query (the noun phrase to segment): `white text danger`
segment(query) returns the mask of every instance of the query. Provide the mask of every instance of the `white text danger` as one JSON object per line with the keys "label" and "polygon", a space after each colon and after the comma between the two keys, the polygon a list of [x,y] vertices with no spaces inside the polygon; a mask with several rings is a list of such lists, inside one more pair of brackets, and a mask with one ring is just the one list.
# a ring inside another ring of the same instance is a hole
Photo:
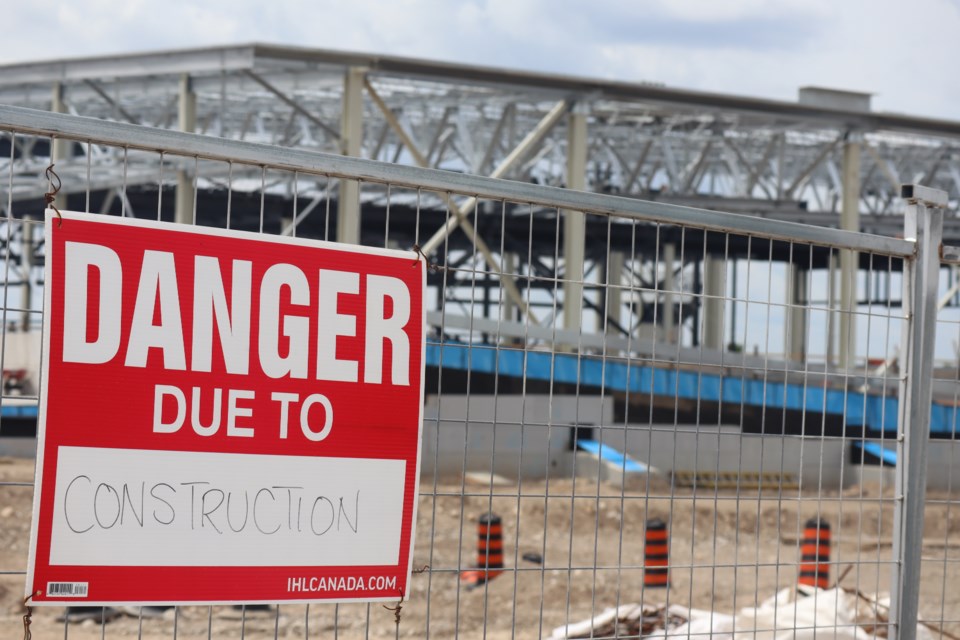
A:
{"label": "white text danger", "polygon": [[[209,373],[213,367],[215,340],[219,342],[226,374],[247,375],[254,359],[266,376],[276,379],[301,379],[409,386],[410,340],[405,330],[410,318],[411,292],[402,280],[390,276],[324,269],[309,274],[292,264],[274,263],[255,278],[252,261],[197,255],[192,259],[192,290],[182,291],[184,279],[172,252],[145,250],[137,272],[123,268],[120,256],[111,248],[93,243],[65,242],[65,321],[63,333],[63,362],[104,364],[119,356],[127,367],[145,368],[152,349],[158,354],[163,369]],[[339,338],[362,338],[363,351],[350,357],[337,351]],[[126,296],[134,297],[132,314],[123,312]],[[354,303],[344,304],[345,296],[354,296]]]}

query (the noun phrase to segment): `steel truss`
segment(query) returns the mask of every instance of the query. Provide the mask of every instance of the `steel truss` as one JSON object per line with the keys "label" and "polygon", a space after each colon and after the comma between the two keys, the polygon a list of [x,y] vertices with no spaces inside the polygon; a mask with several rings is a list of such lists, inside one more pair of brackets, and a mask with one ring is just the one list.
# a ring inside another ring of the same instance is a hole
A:
{"label": "steel truss", "polygon": [[[839,212],[842,189],[842,147],[852,140],[862,145],[859,201],[861,213],[879,216],[896,212],[899,183],[915,180],[949,192],[954,207],[960,192],[959,123],[623,83],[428,62],[399,58],[258,45],[240,46],[0,66],[0,103],[43,109],[59,108],[73,114],[178,129],[183,74],[190,76],[187,89],[195,95],[195,130],[206,135],[340,153],[348,143],[341,138],[345,71],[359,68],[363,81],[361,157],[487,175],[503,164],[527,135],[541,125],[543,130],[498,176],[558,186],[568,184],[565,171],[568,154],[567,118],[546,118],[559,103],[563,114],[575,108],[587,118],[586,189],[644,198],[686,202],[699,199],[729,209],[788,217]],[[127,176],[127,184],[136,184],[137,176]],[[112,186],[123,184],[118,174]]]}
{"label": "steel truss", "polygon": [[[960,199],[960,123],[843,108],[370,55],[257,44],[0,66],[0,103],[303,150],[345,155],[893,236],[902,232],[900,182],[919,182],[950,193],[945,240],[960,245],[960,221],[953,215]],[[695,251],[677,257],[675,268],[653,269],[651,253],[640,264],[613,265],[623,272],[609,274],[607,243],[616,254],[624,241],[595,224],[582,225],[570,211],[536,214],[537,229],[525,230],[531,212],[512,208],[503,229],[475,198],[452,198],[441,193],[385,194],[378,186],[284,173],[283,176],[248,165],[155,154],[131,146],[105,146],[24,136],[0,137],[0,170],[10,174],[9,183],[0,185],[0,207],[40,200],[51,185],[42,177],[51,160],[64,184],[58,202],[71,207],[126,215],[155,215],[156,189],[163,189],[161,214],[179,221],[192,221],[193,201],[224,211],[223,198],[232,197],[233,227],[257,228],[265,207],[289,212],[288,202],[296,198],[296,216],[275,217],[288,234],[295,217],[299,233],[372,243],[389,215],[384,203],[419,211],[419,227],[394,215],[391,238],[418,241],[425,253],[448,265],[469,257],[480,262],[469,266],[496,274],[514,244],[519,252],[530,241],[532,259],[527,279],[553,281],[563,276],[563,300],[581,300],[601,318],[600,284],[642,281],[652,292],[702,293],[710,257],[734,261],[760,258],[786,262],[800,269],[838,269],[851,275],[856,261],[825,253],[799,261],[786,253],[786,245],[722,247],[711,239],[684,239]],[[502,287],[518,319],[529,313],[535,322],[555,322],[545,300],[526,302],[519,292],[527,284],[522,276],[478,282],[481,296]],[[691,343],[700,341],[699,297],[662,294],[656,304],[678,307],[676,322],[687,325]],[[826,304],[850,312],[864,295],[845,274]],[[873,277],[860,289],[873,292],[888,288]],[[447,302],[457,302],[458,287],[448,285]],[[556,238],[563,236],[566,250],[553,255]],[[642,306],[643,301],[615,301],[615,304]]]}

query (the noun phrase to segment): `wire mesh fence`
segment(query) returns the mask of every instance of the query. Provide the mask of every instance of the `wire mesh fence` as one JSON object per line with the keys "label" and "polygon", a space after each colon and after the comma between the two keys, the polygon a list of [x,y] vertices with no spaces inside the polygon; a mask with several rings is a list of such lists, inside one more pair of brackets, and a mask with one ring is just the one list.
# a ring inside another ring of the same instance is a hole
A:
{"label": "wire mesh fence", "polygon": [[[0,558],[6,626],[19,625],[29,532],[44,278],[43,195],[66,216],[81,211],[328,240],[335,240],[350,215],[359,216],[361,244],[405,250],[429,261],[425,401],[418,516],[410,597],[393,605],[347,603],[33,609],[32,626],[39,637],[246,638],[400,637],[537,638],[822,634],[856,638],[960,634],[951,585],[957,565],[951,544],[957,367],[922,382],[934,387],[922,570],[916,583],[903,584],[903,516],[915,495],[906,493],[904,436],[926,443],[926,434],[901,429],[905,382],[913,376],[908,340],[918,327],[914,307],[933,295],[913,282],[921,240],[900,240],[423,170],[0,108],[4,268],[0,493]],[[858,268],[855,304],[841,308],[842,262],[852,259]],[[903,598],[918,603],[923,625],[899,625]],[[947,310],[937,326],[941,341],[959,325]],[[60,189],[39,177],[53,162]],[[341,206],[355,192],[356,209]]]}

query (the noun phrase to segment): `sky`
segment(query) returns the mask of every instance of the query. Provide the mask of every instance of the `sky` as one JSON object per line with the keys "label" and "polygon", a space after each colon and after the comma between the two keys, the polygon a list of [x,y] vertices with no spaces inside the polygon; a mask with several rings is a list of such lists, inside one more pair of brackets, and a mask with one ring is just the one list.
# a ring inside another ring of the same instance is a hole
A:
{"label": "sky", "polygon": [[26,2],[7,0],[4,10],[4,35],[0,42],[0,64],[95,55],[256,42],[397,55],[535,71],[553,72],[622,81],[662,83],[666,86],[794,101],[800,86],[812,85],[874,93],[873,109],[960,121],[960,86],[954,67],[960,56],[960,0],[620,0],[243,0],[33,0]]}

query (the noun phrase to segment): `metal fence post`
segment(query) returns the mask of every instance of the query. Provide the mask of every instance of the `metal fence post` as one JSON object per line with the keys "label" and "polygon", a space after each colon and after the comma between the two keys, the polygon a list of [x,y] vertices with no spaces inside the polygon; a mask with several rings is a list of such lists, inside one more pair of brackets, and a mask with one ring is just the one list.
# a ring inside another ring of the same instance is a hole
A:
{"label": "metal fence post", "polygon": [[925,501],[927,452],[929,438],[932,395],[932,381],[943,214],[947,201],[946,192],[915,185],[903,185],[901,195],[907,202],[905,218],[905,238],[915,240],[917,248],[914,259],[904,261],[903,294],[904,323],[902,333],[900,371],[900,398],[898,418],[896,491],[893,549],[894,566],[891,587],[890,621],[894,624],[894,633],[889,637],[901,640],[913,640],[916,635]]}

